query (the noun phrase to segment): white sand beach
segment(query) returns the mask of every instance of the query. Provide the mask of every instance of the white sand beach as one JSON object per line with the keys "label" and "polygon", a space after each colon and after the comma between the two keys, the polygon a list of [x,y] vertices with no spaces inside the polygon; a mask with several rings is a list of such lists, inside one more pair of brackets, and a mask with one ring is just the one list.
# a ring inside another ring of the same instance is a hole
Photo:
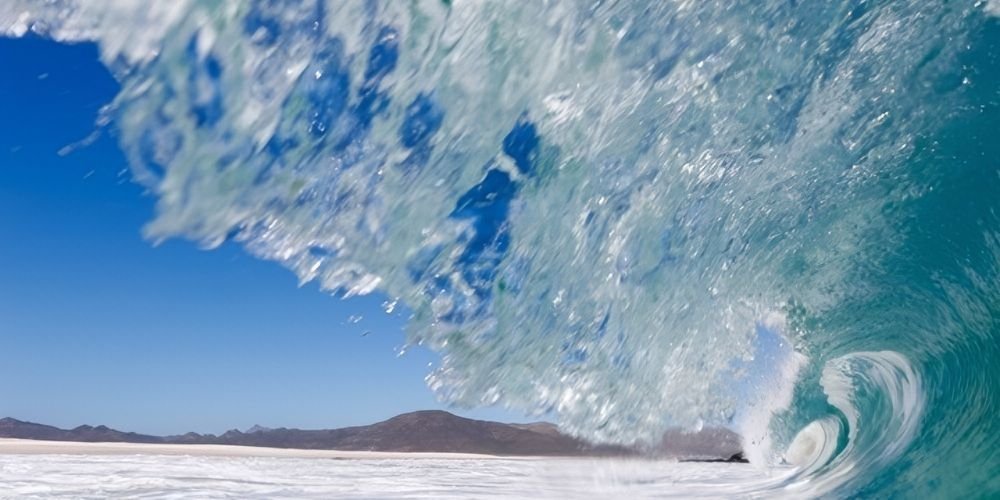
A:
{"label": "white sand beach", "polygon": [[186,444],[100,443],[67,442],[0,438],[0,455],[32,455],[47,454],[70,455],[168,455],[187,456],[321,458],[342,459],[397,459],[416,458],[439,459],[486,459],[501,458],[491,455],[454,453],[382,452],[374,451],[305,450],[246,446]]}

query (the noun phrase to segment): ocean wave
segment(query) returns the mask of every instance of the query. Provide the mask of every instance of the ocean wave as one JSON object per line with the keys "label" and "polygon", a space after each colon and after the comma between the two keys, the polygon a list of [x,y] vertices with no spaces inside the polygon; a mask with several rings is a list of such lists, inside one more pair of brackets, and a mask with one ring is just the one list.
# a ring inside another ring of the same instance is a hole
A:
{"label": "ocean wave", "polygon": [[[997,32],[994,2],[686,2],[366,2],[257,0],[253,2],[14,0],[0,7],[0,33],[94,42],[123,89],[100,119],[118,135],[137,179],[157,197],[157,216],[145,229],[152,240],[183,236],[210,248],[234,239],[258,257],[278,261],[306,280],[343,295],[380,292],[410,308],[409,340],[441,351],[445,360],[427,381],[441,396],[460,405],[500,404],[558,416],[566,430],[593,440],[624,443],[656,440],[668,427],[719,424],[739,429],[750,454],[760,466],[788,461],[803,472],[782,491],[890,494],[906,480],[919,492],[954,492],[947,466],[930,475],[917,474],[963,451],[962,437],[942,437],[940,423],[971,388],[983,401],[960,423],[979,422],[994,409],[995,388],[974,372],[994,373],[996,252],[996,166],[983,160],[996,119]],[[986,444],[955,464],[981,463],[973,482],[996,490],[997,455]]]}

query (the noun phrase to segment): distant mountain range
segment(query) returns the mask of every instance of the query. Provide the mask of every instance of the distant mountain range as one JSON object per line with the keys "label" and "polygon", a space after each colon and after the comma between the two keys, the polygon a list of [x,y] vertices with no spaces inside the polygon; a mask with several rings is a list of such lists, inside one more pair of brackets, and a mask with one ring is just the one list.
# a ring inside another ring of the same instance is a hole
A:
{"label": "distant mountain range", "polygon": [[[635,456],[640,452],[626,447],[590,444],[562,433],[552,423],[510,424],[463,418],[444,411],[431,410],[407,413],[370,425],[335,429],[307,430],[254,426],[246,431],[230,430],[220,435],[192,433],[163,437],[119,431],[105,426],[83,425],[69,430],[10,418],[0,419],[0,437],[51,441],[195,444],[215,444],[321,450],[471,453],[510,456]],[[694,434],[668,433],[663,444],[652,451],[657,455],[688,458],[736,460],[740,450],[738,437],[730,431],[716,428]]]}

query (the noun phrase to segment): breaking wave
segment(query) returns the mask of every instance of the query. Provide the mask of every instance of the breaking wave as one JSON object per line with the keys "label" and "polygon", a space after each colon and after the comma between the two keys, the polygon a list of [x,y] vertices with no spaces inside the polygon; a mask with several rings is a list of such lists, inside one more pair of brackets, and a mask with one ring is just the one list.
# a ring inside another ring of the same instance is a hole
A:
{"label": "breaking wave", "polygon": [[638,2],[280,1],[7,0],[0,8],[0,33],[99,43],[102,59],[123,86],[99,121],[117,134],[135,175],[157,198],[157,217],[145,228],[150,239],[185,237],[211,248],[231,239],[338,294],[385,293],[389,312],[402,303],[412,313],[407,338],[443,353],[443,364],[427,378],[433,389],[455,404],[508,406],[558,416],[565,429],[593,440],[620,443],[652,442],[672,426],[727,425],[741,432],[748,455],[759,465],[790,463],[796,472],[760,487],[781,494],[957,496],[1000,492],[997,424],[1000,240],[1000,148],[1000,35],[995,2],[869,1]]}

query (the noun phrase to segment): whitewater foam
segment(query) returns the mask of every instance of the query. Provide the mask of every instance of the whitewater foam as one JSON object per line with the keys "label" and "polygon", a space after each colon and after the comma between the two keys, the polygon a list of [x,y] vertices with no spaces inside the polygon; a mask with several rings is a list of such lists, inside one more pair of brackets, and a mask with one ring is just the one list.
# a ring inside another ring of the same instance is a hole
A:
{"label": "whitewater foam", "polygon": [[568,460],[564,459],[515,460],[421,459],[339,460],[283,458],[170,457],[151,455],[116,456],[58,455],[0,455],[0,498],[151,498],[162,499],[239,497],[248,499],[325,498],[441,499],[446,498],[730,498],[774,482],[774,478],[741,464],[690,464],[666,462]]}

